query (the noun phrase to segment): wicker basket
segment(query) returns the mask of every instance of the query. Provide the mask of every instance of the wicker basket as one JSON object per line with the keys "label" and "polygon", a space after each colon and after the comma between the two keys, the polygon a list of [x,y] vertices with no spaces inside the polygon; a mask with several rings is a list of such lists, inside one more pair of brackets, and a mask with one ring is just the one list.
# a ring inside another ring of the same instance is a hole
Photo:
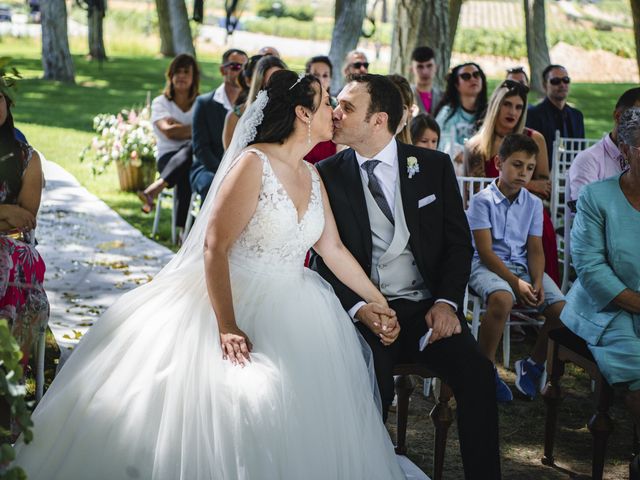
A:
{"label": "wicker basket", "polygon": [[121,162],[117,162],[117,169],[121,191],[134,192],[140,190],[144,190],[147,186],[155,180],[156,174],[156,167],[155,162],[143,162],[142,166],[138,167],[135,167],[130,164],[124,166]]}

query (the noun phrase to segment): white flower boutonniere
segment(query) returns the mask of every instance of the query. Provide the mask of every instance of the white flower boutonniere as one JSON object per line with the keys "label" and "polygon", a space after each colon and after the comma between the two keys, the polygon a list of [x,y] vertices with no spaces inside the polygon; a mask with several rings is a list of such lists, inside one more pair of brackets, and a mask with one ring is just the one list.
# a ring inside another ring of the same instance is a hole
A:
{"label": "white flower boutonniere", "polygon": [[416,157],[412,156],[411,156],[407,158],[407,173],[409,178],[411,179],[414,175],[420,171],[419,165]]}

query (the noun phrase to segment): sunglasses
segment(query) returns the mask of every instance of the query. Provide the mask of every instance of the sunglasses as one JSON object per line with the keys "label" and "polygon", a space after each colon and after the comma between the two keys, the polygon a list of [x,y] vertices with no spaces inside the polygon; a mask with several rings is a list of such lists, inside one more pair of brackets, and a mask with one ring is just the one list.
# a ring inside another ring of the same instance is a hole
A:
{"label": "sunglasses", "polygon": [[556,77],[549,79],[549,83],[552,85],[557,86],[561,84],[562,83],[566,84],[570,84],[571,80],[569,76],[566,76],[562,77]]}
{"label": "sunglasses", "polygon": [[363,67],[366,69],[370,68],[369,67],[369,62],[355,62],[351,64],[351,67],[356,69],[360,69]]}
{"label": "sunglasses", "polygon": [[242,69],[243,65],[241,63],[235,62],[229,62],[222,65],[223,68],[229,68],[229,69],[237,71]]}
{"label": "sunglasses", "polygon": [[513,91],[525,97],[529,93],[530,89],[525,85],[519,82],[510,79],[506,79],[501,83],[500,87],[507,88],[509,92]]}
{"label": "sunglasses", "polygon": [[480,71],[476,70],[477,71],[471,72],[473,73],[465,72],[458,74],[458,77],[465,81],[469,81],[472,77],[475,79],[481,78],[481,74]]}

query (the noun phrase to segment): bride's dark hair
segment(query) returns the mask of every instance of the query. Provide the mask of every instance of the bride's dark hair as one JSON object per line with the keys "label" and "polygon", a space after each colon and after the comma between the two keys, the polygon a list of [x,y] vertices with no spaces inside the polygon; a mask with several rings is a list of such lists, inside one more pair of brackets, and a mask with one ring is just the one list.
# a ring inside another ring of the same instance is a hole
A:
{"label": "bride's dark hair", "polygon": [[315,113],[321,101],[316,100],[321,89],[321,85],[318,79],[311,75],[298,76],[295,72],[288,70],[283,70],[272,73],[266,88],[269,100],[263,110],[264,117],[261,123],[257,128],[256,136],[251,143],[283,143],[293,132],[296,119],[295,107],[299,105],[309,109]]}

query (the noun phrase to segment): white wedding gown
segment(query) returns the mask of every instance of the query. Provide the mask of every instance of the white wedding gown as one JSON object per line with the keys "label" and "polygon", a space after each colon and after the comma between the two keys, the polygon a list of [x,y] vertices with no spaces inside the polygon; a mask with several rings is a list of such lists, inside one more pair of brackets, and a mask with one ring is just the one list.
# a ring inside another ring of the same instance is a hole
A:
{"label": "white wedding gown", "polygon": [[203,261],[195,262],[122,296],[89,331],[65,365],[34,412],[34,441],[28,445],[18,442],[16,463],[25,469],[30,480],[148,480],[248,480],[293,479],[344,480],[405,479],[374,400],[376,396],[360,338],[330,286],[318,274],[303,267],[306,252],[322,234],[324,218],[319,177],[312,167],[312,193],[307,211],[299,222],[295,207],[275,175],[265,155],[260,153],[263,163],[262,188],[255,213],[233,247],[229,257],[234,308],[238,325],[255,345],[250,365],[242,368],[222,359],[216,320],[206,290]]}

